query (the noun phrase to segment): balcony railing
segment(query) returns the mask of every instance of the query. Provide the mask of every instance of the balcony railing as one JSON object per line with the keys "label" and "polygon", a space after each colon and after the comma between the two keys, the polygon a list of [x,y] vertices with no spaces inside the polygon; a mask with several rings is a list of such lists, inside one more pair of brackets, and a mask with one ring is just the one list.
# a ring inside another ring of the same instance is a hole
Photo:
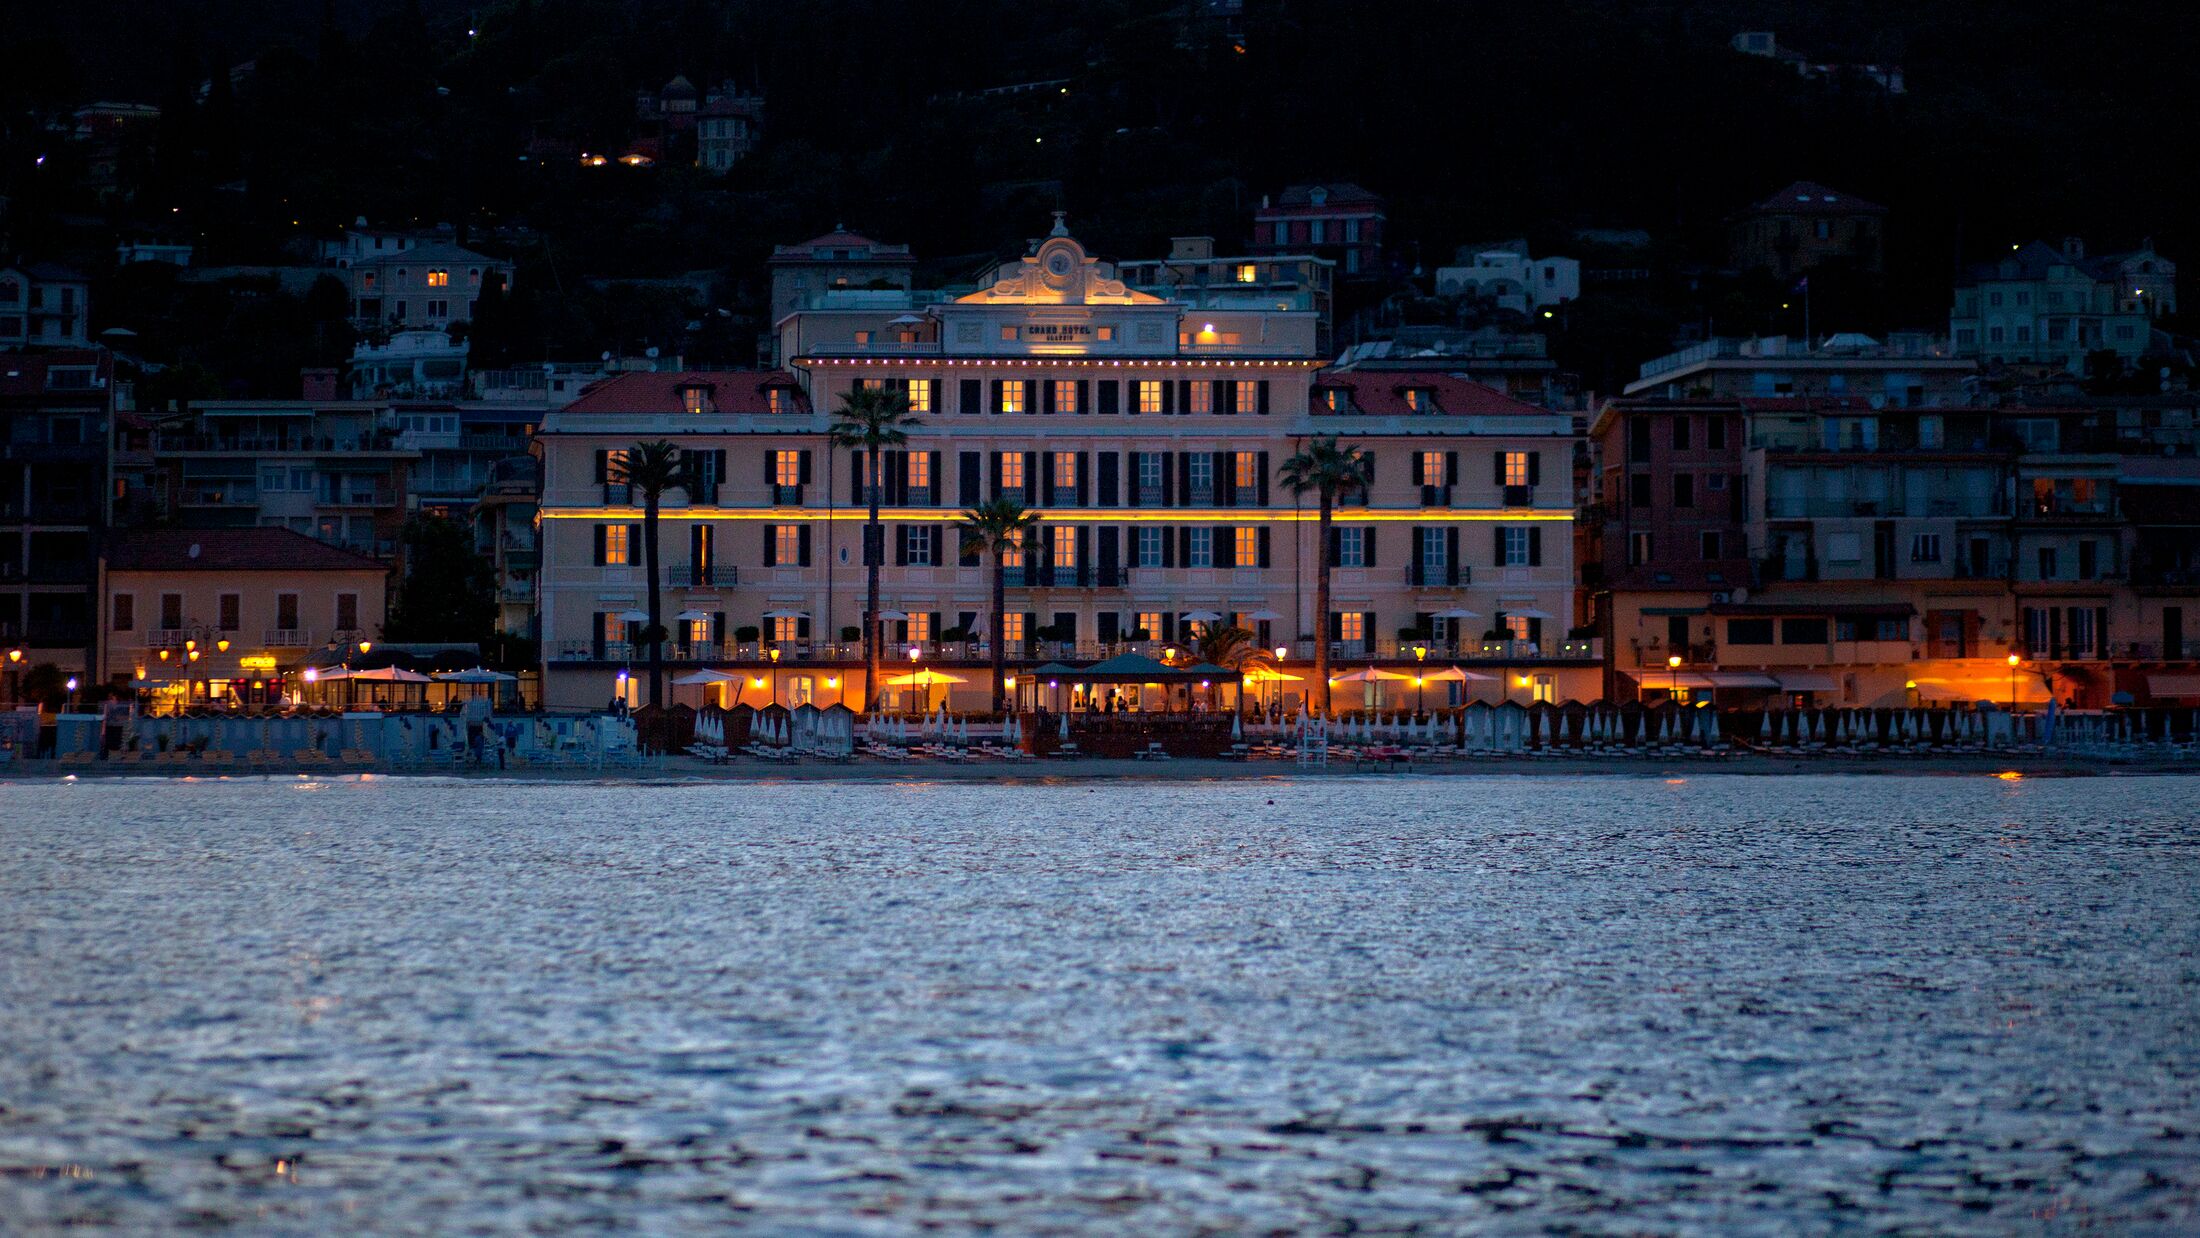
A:
{"label": "balcony railing", "polygon": [[736,566],[715,564],[699,566],[683,564],[670,567],[667,571],[670,584],[675,587],[732,587],[738,585],[738,574]]}
{"label": "balcony railing", "polygon": [[311,634],[307,629],[291,628],[271,628],[264,631],[264,640],[266,645],[272,648],[303,648],[312,645]]}
{"label": "balcony railing", "polygon": [[1441,587],[1455,587],[1471,584],[1471,566],[1456,564],[1426,564],[1416,561],[1405,565],[1406,582],[1409,586],[1418,588]]}

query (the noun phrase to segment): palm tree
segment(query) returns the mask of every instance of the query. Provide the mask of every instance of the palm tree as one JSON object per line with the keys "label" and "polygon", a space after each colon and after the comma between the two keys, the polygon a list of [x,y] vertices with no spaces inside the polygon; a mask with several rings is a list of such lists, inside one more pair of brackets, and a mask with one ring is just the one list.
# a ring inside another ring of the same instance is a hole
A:
{"label": "palm tree", "polygon": [[[1196,645],[1195,653],[1198,661],[1231,670],[1238,675],[1241,687],[1244,676],[1260,671],[1273,670],[1274,658],[1267,649],[1256,643],[1256,635],[1251,630],[1235,626],[1210,626],[1203,631]],[[1240,691],[1239,698],[1241,710],[1244,702],[1244,693]]]}
{"label": "palm tree", "polygon": [[1335,435],[1310,439],[1300,451],[1283,462],[1278,472],[1282,483],[1300,498],[1313,491],[1319,498],[1314,689],[1318,696],[1318,713],[1326,717],[1329,711],[1329,625],[1331,584],[1330,541],[1333,511],[1336,504],[1366,490],[1369,478],[1369,460],[1357,446],[1340,444]]}
{"label": "palm tree", "polygon": [[680,489],[693,493],[689,469],[679,449],[669,441],[657,440],[638,443],[615,458],[612,480],[627,485],[640,493],[644,514],[644,546],[649,622],[639,637],[649,645],[649,705],[660,705],[663,679],[663,641],[667,632],[661,621],[662,602],[659,563],[659,520],[661,501],[668,490]]}
{"label": "palm tree", "polygon": [[992,601],[993,624],[990,636],[993,683],[993,708],[995,713],[1003,712],[1005,705],[1004,685],[1006,654],[1005,617],[1006,555],[1026,544],[1029,532],[1039,526],[1040,516],[1011,499],[997,498],[991,501],[963,511],[958,519],[958,527],[977,542],[979,553],[993,556]]}
{"label": "palm tree", "polygon": [[885,551],[880,511],[882,492],[880,458],[882,449],[906,443],[908,427],[915,424],[905,392],[860,387],[845,394],[829,433],[833,446],[858,448],[867,452],[868,508],[864,554],[867,582],[864,634],[867,670],[863,712],[877,699],[882,671],[882,634],[880,618],[880,571]]}

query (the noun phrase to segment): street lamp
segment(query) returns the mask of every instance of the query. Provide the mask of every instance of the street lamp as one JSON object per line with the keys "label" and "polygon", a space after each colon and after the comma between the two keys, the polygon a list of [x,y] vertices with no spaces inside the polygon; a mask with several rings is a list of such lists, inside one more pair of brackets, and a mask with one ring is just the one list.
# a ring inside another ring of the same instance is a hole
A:
{"label": "street lamp", "polygon": [[1422,713],[1423,697],[1422,691],[1423,681],[1419,664],[1424,660],[1427,652],[1427,646],[1417,644],[1411,648],[1417,663],[1414,680],[1416,691],[1416,718]]}
{"label": "street lamp", "polygon": [[1669,688],[1669,695],[1672,700],[1678,702],[1677,679],[1678,668],[1682,663],[1682,658],[1677,654],[1668,656],[1667,662],[1671,681]]}
{"label": "street lamp", "polygon": [[2007,655],[2007,663],[2010,669],[2009,711],[2013,716],[2015,709],[2017,690],[2016,685],[2018,669],[2021,662],[2021,656],[2013,652]]}
{"label": "street lamp", "polygon": [[73,713],[74,697],[79,685],[78,677],[70,676],[65,684],[68,695],[68,706]]}

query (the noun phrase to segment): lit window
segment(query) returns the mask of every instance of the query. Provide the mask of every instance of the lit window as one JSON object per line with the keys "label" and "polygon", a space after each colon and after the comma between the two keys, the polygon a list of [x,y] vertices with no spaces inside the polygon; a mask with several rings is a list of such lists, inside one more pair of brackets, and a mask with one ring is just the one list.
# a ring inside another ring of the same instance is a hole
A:
{"label": "lit window", "polygon": [[1020,611],[1000,615],[1000,633],[1004,646],[1022,645],[1025,640],[1025,617]]}
{"label": "lit window", "polygon": [[907,622],[908,638],[911,643],[923,643],[933,639],[930,614],[926,612],[911,613]]}
{"label": "lit window", "polygon": [[780,643],[799,641],[801,619],[794,616],[773,616],[772,621],[772,641]]}
{"label": "lit window", "polygon": [[930,475],[931,452],[910,452],[906,454],[907,468],[907,483],[910,489],[929,489],[932,483]]}
{"label": "lit window", "polygon": [[603,616],[605,639],[607,643],[623,643],[626,639],[626,622],[616,613],[608,613]]}
{"label": "lit window", "polygon": [[1340,412],[1343,408],[1342,394],[1334,388],[1323,392],[1321,397],[1324,407],[1333,412]]}
{"label": "lit window", "polygon": [[1114,326],[1102,325],[1095,328],[1096,340],[1103,342],[1108,342],[1114,340]]}
{"label": "lit window", "polygon": [[1003,325],[999,331],[999,338],[1005,342],[1014,342],[1017,338],[1017,328],[1011,325]]}
{"label": "lit window", "polygon": [[870,343],[872,338],[872,332],[865,330],[859,330],[854,332],[854,343],[861,345],[866,345]]}
{"label": "lit window", "polygon": [[779,566],[799,566],[801,559],[801,526],[790,524],[773,525],[773,563]]}
{"label": "lit window", "polygon": [[698,386],[683,387],[681,392],[684,410],[691,414],[702,413],[708,409],[707,391],[703,388]]}
{"label": "lit window", "polygon": [[1424,403],[1420,392],[1416,389],[1408,389],[1405,393],[1405,401],[1409,410],[1416,412],[1422,411]]}
{"label": "lit window", "polygon": [[1238,380],[1235,384],[1235,407],[1240,412],[1252,412],[1258,410],[1258,401],[1259,385],[1257,380]]}
{"label": "lit window", "polygon": [[1211,413],[1213,409],[1214,390],[1211,383],[1201,381],[1190,383],[1190,398],[1187,412],[1197,414]]}
{"label": "lit window", "polygon": [[1142,380],[1137,382],[1137,411],[1142,414],[1158,414],[1162,411],[1163,391],[1161,381]]}
{"label": "lit window", "polygon": [[1002,412],[1007,413],[1023,413],[1027,406],[1026,380],[1004,380],[1001,385]]}
{"label": "lit window", "polygon": [[1195,527],[1188,531],[1188,552],[1184,566],[1199,568],[1214,567],[1214,529],[1207,527]]}
{"label": "lit window", "polygon": [[1257,281],[1258,275],[1258,269],[1256,264],[1247,263],[1238,265],[1236,269],[1236,281],[1242,283],[1253,283]]}
{"label": "lit window", "polygon": [[1233,459],[1233,485],[1240,489],[1256,489],[1259,483],[1258,453],[1250,451],[1235,452]]}
{"label": "lit window", "polygon": [[1060,452],[1053,455],[1054,485],[1058,491],[1074,491],[1077,484],[1077,468],[1078,458],[1074,453]]}
{"label": "lit window", "polygon": [[1530,640],[1531,620],[1526,616],[1508,615],[1504,617],[1505,628],[1511,640],[1521,642]]}
{"label": "lit window", "polygon": [[629,526],[622,524],[603,525],[604,539],[604,564],[614,566],[623,566],[630,563]]}
{"label": "lit window", "polygon": [[773,388],[767,392],[767,405],[769,413],[776,414],[788,412],[787,394],[785,390],[780,388]]}
{"label": "lit window", "polygon": [[1440,486],[1445,484],[1447,475],[1445,454],[1437,451],[1425,451],[1420,454],[1422,484],[1429,486]]}
{"label": "lit window", "polygon": [[683,621],[685,632],[685,645],[709,645],[711,633],[711,619],[692,619]]}
{"label": "lit window", "polygon": [[1142,632],[1146,635],[1142,638],[1150,640],[1160,639],[1164,629],[1164,615],[1160,612],[1140,612],[1136,614],[1136,624],[1133,633]]}
{"label": "lit window", "polygon": [[773,455],[774,475],[774,483],[778,486],[796,486],[800,484],[800,452],[796,450],[776,450]]}
{"label": "lit window", "polygon": [[1055,380],[1053,384],[1055,404],[1057,412],[1073,414],[1079,411],[1077,402],[1078,384],[1075,380]]}
{"label": "lit window", "polygon": [[1010,569],[1021,569],[1026,563],[1026,548],[1024,539],[1035,535],[1035,531],[1027,530],[1022,538],[1012,540],[1000,548],[1000,561],[1003,568]]}
{"label": "lit window", "polygon": [[1529,485],[1529,471],[1528,452],[1505,452],[1504,457],[1504,476],[1507,487]]}
{"label": "lit window", "polygon": [[1001,485],[1002,489],[1020,490],[1025,486],[1024,467],[1024,455],[1020,452],[1006,452],[1001,455]]}
{"label": "lit window", "polygon": [[1339,639],[1345,642],[1363,642],[1366,636],[1366,612],[1342,612],[1337,615]]}
{"label": "lit window", "polygon": [[1255,527],[1237,527],[1234,536],[1234,565],[1241,568],[1258,566],[1259,529]]}
{"label": "lit window", "polygon": [[1059,569],[1074,569],[1077,565],[1077,545],[1073,529],[1057,529],[1052,541],[1051,556],[1052,566]]}
{"label": "lit window", "polygon": [[426,272],[427,285],[431,287],[447,287],[449,283],[449,271],[442,269],[432,269]]}
{"label": "lit window", "polygon": [[906,385],[906,392],[910,410],[914,413],[928,413],[932,411],[931,384],[929,380],[911,380]]}

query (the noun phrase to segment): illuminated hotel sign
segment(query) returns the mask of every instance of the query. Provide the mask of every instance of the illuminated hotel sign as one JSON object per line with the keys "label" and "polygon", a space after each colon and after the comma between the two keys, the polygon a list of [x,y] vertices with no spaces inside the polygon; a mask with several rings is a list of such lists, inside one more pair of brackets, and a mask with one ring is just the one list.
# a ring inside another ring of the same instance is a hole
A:
{"label": "illuminated hotel sign", "polygon": [[1026,339],[1049,342],[1082,341],[1092,339],[1093,327],[1085,324],[1051,324],[1027,324],[1024,329]]}
{"label": "illuminated hotel sign", "polygon": [[239,666],[244,669],[254,669],[273,670],[276,665],[276,658],[272,655],[254,655],[239,658]]}

